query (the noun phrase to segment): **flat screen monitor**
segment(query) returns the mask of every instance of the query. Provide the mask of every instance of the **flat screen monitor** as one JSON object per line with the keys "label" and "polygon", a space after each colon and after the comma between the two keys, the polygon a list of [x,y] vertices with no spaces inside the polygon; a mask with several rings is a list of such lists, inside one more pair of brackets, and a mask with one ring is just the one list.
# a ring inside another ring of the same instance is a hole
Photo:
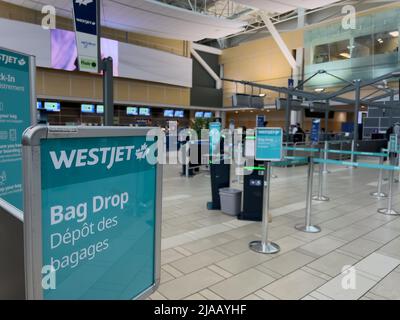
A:
{"label": "flat screen monitor", "polygon": [[150,109],[148,108],[140,108],[139,111],[139,115],[142,116],[150,116]]}
{"label": "flat screen monitor", "polygon": [[97,105],[96,112],[98,114],[104,114],[104,105]]}
{"label": "flat screen monitor", "polygon": [[164,117],[174,117],[174,110],[164,110]]}
{"label": "flat screen monitor", "polygon": [[204,114],[204,118],[212,118],[212,114],[213,116],[212,112],[205,112]]}
{"label": "flat screen monitor", "polygon": [[[305,117],[310,118],[315,118],[324,119],[325,117],[325,112],[321,111],[313,111],[309,109],[305,109]],[[331,119],[335,118],[334,117],[334,111],[330,111],[328,114],[328,118]]]}
{"label": "flat screen monitor", "polygon": [[95,113],[95,105],[91,104],[82,104],[81,107],[81,112],[84,113]]}
{"label": "flat screen monitor", "polygon": [[183,118],[184,116],[184,110],[176,110],[174,114],[175,117],[178,118]]}
{"label": "flat screen monitor", "polygon": [[127,115],[136,116],[138,115],[138,108],[136,107],[127,107],[126,109],[126,113]]}
{"label": "flat screen monitor", "polygon": [[37,109],[39,110],[43,110],[43,103],[38,101],[37,104]]}
{"label": "flat screen monitor", "polygon": [[195,114],[195,118],[203,118],[204,116],[204,112],[196,112]]}
{"label": "flat screen monitor", "polygon": [[45,102],[45,103],[44,107],[46,111],[51,112],[59,112],[61,111],[60,104],[59,102]]}

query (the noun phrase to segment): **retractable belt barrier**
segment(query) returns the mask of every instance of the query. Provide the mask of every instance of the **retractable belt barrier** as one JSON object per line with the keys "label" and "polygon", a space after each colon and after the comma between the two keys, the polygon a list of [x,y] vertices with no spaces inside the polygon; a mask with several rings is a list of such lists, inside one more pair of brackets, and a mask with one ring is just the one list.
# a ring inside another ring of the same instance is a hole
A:
{"label": "retractable belt barrier", "polygon": [[[378,169],[379,171],[378,191],[370,194],[374,197],[380,199],[388,196],[388,204],[387,208],[379,209],[378,213],[389,215],[399,215],[399,213],[392,208],[394,175],[394,172],[400,172],[400,165],[395,165],[394,160],[396,157],[392,156],[400,152],[392,153],[386,149],[382,149],[382,152],[371,152],[351,151],[309,148],[286,147],[284,150],[291,151],[303,151],[315,153],[319,151],[319,158],[310,157],[306,158],[302,157],[285,157],[285,161],[297,161],[307,159],[309,164],[308,171],[307,196],[306,199],[306,218],[305,224],[296,226],[296,229],[304,232],[315,233],[322,231],[319,227],[311,224],[312,204],[312,200],[323,201],[329,201],[329,198],[322,195],[323,180],[323,169],[328,164],[340,166],[345,166],[355,168]],[[332,160],[327,158],[328,153],[339,154],[344,154],[351,155],[353,160],[355,156],[362,156],[375,157],[379,158],[379,164],[350,161]],[[314,164],[319,164],[320,168],[319,173],[320,178],[318,195],[313,197],[312,194],[314,170]],[[382,171],[389,171],[389,194],[387,195],[382,192]],[[388,156],[390,159],[390,165],[385,165],[383,160]]]}
{"label": "retractable belt barrier", "polygon": [[369,163],[356,162],[346,161],[332,160],[328,159],[328,160],[316,158],[314,160],[315,163],[324,163],[337,165],[342,166],[340,165],[355,167],[373,169],[379,169],[396,171],[400,171],[400,167],[399,166],[389,165],[385,165]]}

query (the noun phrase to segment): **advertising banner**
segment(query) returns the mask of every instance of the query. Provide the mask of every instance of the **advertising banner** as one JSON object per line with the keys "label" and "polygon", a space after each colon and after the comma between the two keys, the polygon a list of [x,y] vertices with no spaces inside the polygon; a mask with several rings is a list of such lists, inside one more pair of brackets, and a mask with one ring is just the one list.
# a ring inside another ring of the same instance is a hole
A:
{"label": "advertising banner", "polygon": [[319,119],[313,119],[312,123],[311,136],[311,141],[314,143],[318,143],[319,141],[320,134],[321,128],[321,120]]}
{"label": "advertising banner", "polygon": [[[41,139],[39,144],[40,156],[37,160],[39,167],[40,192],[32,191],[41,197],[37,200],[31,195],[27,195],[25,206],[31,210],[39,209],[36,215],[37,221],[28,221],[25,233],[32,244],[30,256],[28,255],[28,272],[33,269],[30,297],[34,299],[59,300],[79,300],[96,299],[127,300],[139,297],[157,286],[159,278],[161,187],[161,167],[157,164],[152,164],[147,159],[153,142],[147,142],[145,132],[149,129],[130,129],[136,136],[116,136],[115,129],[112,136],[93,137],[105,129],[88,129],[83,132],[95,132],[88,137]],[[39,238],[34,239],[34,230],[41,230]],[[32,153],[27,150],[27,158],[27,162]],[[35,155],[31,159],[35,167]],[[34,182],[36,177],[30,177]]]}
{"label": "advertising banner", "polygon": [[98,73],[100,70],[99,62],[100,58],[100,15],[100,5],[99,0],[74,0],[73,3],[74,21],[78,54],[78,62],[79,70],[82,71],[94,73]]}
{"label": "advertising banner", "polygon": [[281,128],[256,128],[255,155],[255,159],[258,161],[281,161],[283,156],[283,132]]}
{"label": "advertising banner", "polygon": [[22,181],[22,159],[21,140],[24,130],[30,126],[32,115],[32,109],[31,68],[34,63],[30,56],[17,53],[0,48],[0,198],[20,210],[23,208]]}

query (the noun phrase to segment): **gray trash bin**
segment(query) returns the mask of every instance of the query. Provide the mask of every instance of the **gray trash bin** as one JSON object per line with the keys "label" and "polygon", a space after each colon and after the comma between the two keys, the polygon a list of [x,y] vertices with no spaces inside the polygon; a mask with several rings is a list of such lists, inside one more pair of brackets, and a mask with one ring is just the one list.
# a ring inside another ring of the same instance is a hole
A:
{"label": "gray trash bin", "polygon": [[242,195],[242,191],[236,189],[228,188],[223,188],[219,190],[221,202],[221,211],[226,214],[233,216],[237,216],[241,213]]}

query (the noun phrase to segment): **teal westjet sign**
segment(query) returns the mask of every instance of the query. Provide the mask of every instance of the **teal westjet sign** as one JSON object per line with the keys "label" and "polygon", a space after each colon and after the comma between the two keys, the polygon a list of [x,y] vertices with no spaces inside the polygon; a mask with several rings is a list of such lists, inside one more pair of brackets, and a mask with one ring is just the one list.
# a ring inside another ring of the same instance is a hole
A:
{"label": "teal westjet sign", "polygon": [[25,129],[31,125],[31,108],[32,104],[31,97],[30,68],[31,60],[29,56],[17,53],[0,48],[0,198],[21,210],[23,206],[22,196],[22,165],[21,142],[22,135]]}
{"label": "teal westjet sign", "polygon": [[[130,137],[115,137],[42,140],[40,144],[41,192],[40,202],[41,214],[39,220],[29,227],[31,233],[36,227],[41,229],[41,240],[34,245],[32,265],[39,265],[39,269],[49,266],[55,278],[55,287],[40,287],[42,298],[48,300],[63,299],[106,299],[119,300],[132,299],[157,285],[157,252],[159,245],[158,222],[157,218],[158,202],[161,197],[159,190],[159,165],[148,163],[147,158],[150,148],[145,136],[132,136]],[[33,276],[39,279],[42,275],[37,273]],[[35,204],[30,205],[35,208]]]}
{"label": "teal westjet sign", "polygon": [[283,156],[282,150],[283,140],[283,133],[281,128],[257,128],[256,131],[255,154],[255,159],[258,161],[281,161]]}

